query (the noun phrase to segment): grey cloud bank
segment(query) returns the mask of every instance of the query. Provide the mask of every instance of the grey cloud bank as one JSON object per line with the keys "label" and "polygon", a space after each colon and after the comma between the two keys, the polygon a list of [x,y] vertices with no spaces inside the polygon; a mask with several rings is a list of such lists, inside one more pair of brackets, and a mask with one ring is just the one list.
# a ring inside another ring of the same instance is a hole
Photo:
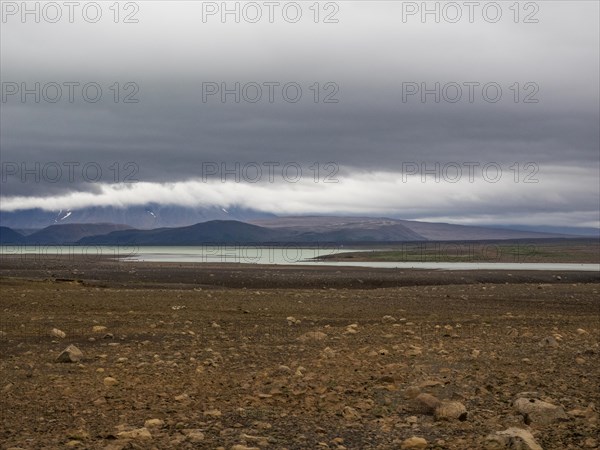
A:
{"label": "grey cloud bank", "polygon": [[[22,23],[9,17],[1,31],[1,80],[31,88],[35,83],[92,82],[102,86],[102,100],[92,104],[80,95],[73,100],[34,102],[35,95],[8,95],[1,104],[0,146],[2,163],[94,162],[105,168],[130,162],[140,167],[138,177],[147,190],[152,185],[163,202],[174,202],[189,188],[186,203],[236,204],[279,213],[365,213],[502,223],[509,215],[523,223],[547,223],[549,213],[566,225],[598,226],[599,179],[598,4],[594,2],[539,2],[538,23],[513,23],[509,2],[501,2],[505,19],[493,24],[475,16],[474,23],[421,23],[415,15],[402,20],[402,2],[338,2],[337,23],[313,22],[223,23],[215,15],[202,22],[202,2],[139,2],[138,23],[115,23],[110,20],[94,23]],[[109,174],[93,184],[83,179],[31,182],[8,176],[1,184],[1,208],[74,204],[112,203],[125,205],[141,198],[138,187],[112,188]],[[194,191],[204,163],[262,163],[269,162],[309,164],[334,162],[340,167],[340,185],[334,186],[284,183],[255,186],[203,183]],[[504,180],[501,192],[498,184],[440,183],[399,183],[406,162],[448,163],[497,162],[504,167],[532,162],[539,166],[539,187]],[[279,83],[272,103],[265,88],[259,102],[246,101],[253,89],[242,90],[245,84]],[[294,103],[285,99],[279,87],[294,82],[302,88],[301,98]],[[138,103],[124,103],[124,85],[130,81],[139,86]],[[503,89],[497,102],[488,101],[480,87],[492,83]],[[203,96],[203,83],[214,83],[237,92]],[[429,90],[423,99],[421,92],[403,96],[403,82]],[[333,90],[323,89],[327,82],[335,83],[337,104],[322,102]],[[468,83],[479,83],[470,102]],[[414,204],[396,197],[418,199]],[[120,88],[116,104],[114,84]],[[537,103],[525,103],[527,95]],[[239,196],[244,189],[253,195]]]}

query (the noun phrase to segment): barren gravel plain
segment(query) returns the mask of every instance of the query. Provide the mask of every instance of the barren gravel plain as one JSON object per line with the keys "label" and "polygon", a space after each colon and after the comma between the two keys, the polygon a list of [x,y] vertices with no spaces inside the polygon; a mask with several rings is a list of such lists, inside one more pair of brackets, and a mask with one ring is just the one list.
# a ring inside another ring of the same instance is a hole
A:
{"label": "barren gravel plain", "polygon": [[397,271],[351,268],[277,267],[195,264],[129,263],[101,260],[4,257],[0,263],[0,443],[2,449],[340,449],[593,449],[599,447],[600,369],[600,281],[598,273]]}

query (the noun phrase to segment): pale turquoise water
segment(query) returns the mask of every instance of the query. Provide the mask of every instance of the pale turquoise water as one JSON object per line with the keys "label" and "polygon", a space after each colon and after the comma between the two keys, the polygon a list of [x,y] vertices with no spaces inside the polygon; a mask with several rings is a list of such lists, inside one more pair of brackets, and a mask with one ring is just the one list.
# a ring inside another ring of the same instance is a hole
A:
{"label": "pale turquoise water", "polygon": [[334,262],[312,261],[311,259],[320,256],[352,251],[372,251],[368,249],[355,249],[348,247],[309,248],[290,245],[281,247],[220,245],[220,246],[184,247],[166,246],[162,247],[110,246],[0,246],[0,255],[20,255],[24,258],[34,258],[38,255],[83,255],[92,260],[101,256],[119,257],[126,261],[170,262],[191,263],[228,263],[294,265],[363,267],[409,269],[472,270],[512,270],[589,271],[600,272],[600,264],[540,263],[514,262],[420,262],[362,262],[352,261]]}

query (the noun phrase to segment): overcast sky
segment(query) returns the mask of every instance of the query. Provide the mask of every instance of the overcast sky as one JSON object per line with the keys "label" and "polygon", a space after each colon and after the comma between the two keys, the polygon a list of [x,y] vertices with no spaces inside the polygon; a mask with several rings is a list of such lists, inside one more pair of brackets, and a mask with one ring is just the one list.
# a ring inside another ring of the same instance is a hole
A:
{"label": "overcast sky", "polygon": [[[21,2],[3,2],[0,73],[2,86],[0,145],[2,165],[1,208],[7,210],[30,208],[66,209],[97,205],[126,205],[154,202],[195,206],[240,206],[281,214],[365,214],[468,223],[578,226],[599,227],[600,184],[599,7],[596,1],[521,2],[517,24],[513,2],[498,2],[503,17],[495,21],[496,10],[483,2],[471,12],[460,2],[462,18],[455,20],[457,9],[440,7],[439,22],[410,9],[422,3],[363,1],[321,2],[316,24],[313,2],[299,2],[302,18],[291,24],[298,9],[283,1],[274,7],[271,24],[268,6],[260,1],[242,11],[247,2],[228,2],[231,9],[240,4],[240,21],[210,9],[221,2],[152,2],[122,3],[117,24],[110,2],[100,2],[102,17],[92,24],[94,9],[75,9],[72,24],[62,3],[62,18],[53,24],[54,9],[40,10],[40,24],[31,13],[22,20]],[[93,104],[80,90],[87,82],[102,87],[102,97]],[[223,99],[215,89],[233,89],[240,82],[239,104],[231,93]],[[431,92],[422,101],[421,88],[434,89],[439,82],[439,103]],[[33,94],[22,96],[23,88],[34,89],[40,83],[39,103]],[[24,165],[35,173],[38,162],[40,181],[22,172]],[[77,83],[70,103],[67,82]],[[57,85],[61,85],[62,97],[53,104]],[[251,24],[259,6],[263,16]],[[139,23],[123,23],[128,14]],[[263,96],[253,103],[259,86]]]}

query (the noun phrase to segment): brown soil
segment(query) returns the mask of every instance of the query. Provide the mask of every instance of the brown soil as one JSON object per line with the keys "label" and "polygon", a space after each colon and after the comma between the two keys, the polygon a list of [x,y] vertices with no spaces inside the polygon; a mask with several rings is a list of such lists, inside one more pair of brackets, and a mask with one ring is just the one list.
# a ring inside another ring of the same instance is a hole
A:
{"label": "brown soil", "polygon": [[[597,273],[443,272],[331,268],[327,269],[278,267],[119,263],[110,261],[4,259],[0,263],[0,441],[3,448],[183,448],[230,449],[235,445],[271,449],[399,449],[405,439],[415,435],[426,439],[430,449],[481,449],[488,434],[514,426],[530,430],[544,449],[597,448],[600,368],[598,364],[600,323],[598,297],[600,286]],[[512,403],[522,392],[564,408],[567,417],[549,424],[532,422],[517,412]],[[468,413],[466,420],[438,420],[418,408],[413,396],[425,391],[441,399],[464,403]],[[56,363],[57,355],[71,343],[84,353],[79,363]],[[148,427],[149,436],[125,439],[119,432],[142,428],[148,419],[161,419],[165,423]],[[50,336],[53,327],[65,332],[66,338]],[[105,386],[106,377],[115,378],[117,385]],[[106,327],[104,331],[92,331],[98,325]]]}

